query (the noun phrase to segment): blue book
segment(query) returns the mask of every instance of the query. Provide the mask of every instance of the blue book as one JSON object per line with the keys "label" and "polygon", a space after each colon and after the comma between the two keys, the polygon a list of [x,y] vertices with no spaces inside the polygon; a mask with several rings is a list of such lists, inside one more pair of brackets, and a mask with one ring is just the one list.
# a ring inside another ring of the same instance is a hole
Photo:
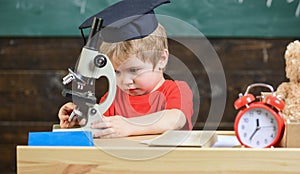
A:
{"label": "blue book", "polygon": [[94,146],[92,131],[67,131],[65,132],[29,132],[28,141],[28,146]]}

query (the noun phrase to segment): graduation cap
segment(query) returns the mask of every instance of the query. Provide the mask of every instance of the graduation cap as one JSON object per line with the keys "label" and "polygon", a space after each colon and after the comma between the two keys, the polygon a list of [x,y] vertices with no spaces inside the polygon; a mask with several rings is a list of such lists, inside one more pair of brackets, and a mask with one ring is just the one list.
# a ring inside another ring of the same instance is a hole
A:
{"label": "graduation cap", "polygon": [[93,21],[95,17],[100,18],[103,20],[101,32],[101,36],[104,42],[118,42],[136,39],[145,37],[152,33],[158,26],[158,22],[153,10],[157,7],[163,4],[171,2],[168,0],[124,0],[110,6],[102,11],[90,17],[79,26],[83,35],[82,29],[88,28],[92,26]]}

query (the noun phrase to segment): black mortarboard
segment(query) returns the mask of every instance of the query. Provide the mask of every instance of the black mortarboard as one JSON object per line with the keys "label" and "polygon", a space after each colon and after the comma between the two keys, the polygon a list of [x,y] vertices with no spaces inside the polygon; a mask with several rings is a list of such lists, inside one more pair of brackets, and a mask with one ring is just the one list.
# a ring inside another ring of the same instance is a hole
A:
{"label": "black mortarboard", "polygon": [[158,22],[155,16],[153,9],[165,3],[169,3],[169,0],[124,0],[117,3],[90,17],[79,26],[80,29],[88,28],[92,25],[94,17],[101,18],[103,19],[102,27],[101,31],[101,35],[104,41],[109,42],[117,42],[142,38],[150,34],[157,28]]}

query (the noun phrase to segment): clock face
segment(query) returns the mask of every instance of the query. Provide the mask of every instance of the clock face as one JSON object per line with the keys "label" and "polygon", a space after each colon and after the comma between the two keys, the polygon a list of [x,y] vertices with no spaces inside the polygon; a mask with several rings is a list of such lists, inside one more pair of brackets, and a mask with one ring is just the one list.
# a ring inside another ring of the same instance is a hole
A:
{"label": "clock face", "polygon": [[274,141],[278,133],[278,124],[276,119],[274,115],[268,110],[261,108],[252,108],[245,112],[244,113],[240,118],[237,124],[237,129],[240,140],[243,144],[248,146],[251,147],[261,148],[266,147],[272,144]]}

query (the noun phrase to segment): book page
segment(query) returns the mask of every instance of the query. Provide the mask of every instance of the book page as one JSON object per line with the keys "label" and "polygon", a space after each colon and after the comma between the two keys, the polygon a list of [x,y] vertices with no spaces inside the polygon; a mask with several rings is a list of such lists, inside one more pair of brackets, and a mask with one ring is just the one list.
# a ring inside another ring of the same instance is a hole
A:
{"label": "book page", "polygon": [[217,135],[215,131],[190,131],[174,130],[170,130],[155,138],[150,140],[143,141],[140,143],[146,144],[150,146],[169,146],[171,147],[176,146],[197,147],[211,147],[217,140]]}

